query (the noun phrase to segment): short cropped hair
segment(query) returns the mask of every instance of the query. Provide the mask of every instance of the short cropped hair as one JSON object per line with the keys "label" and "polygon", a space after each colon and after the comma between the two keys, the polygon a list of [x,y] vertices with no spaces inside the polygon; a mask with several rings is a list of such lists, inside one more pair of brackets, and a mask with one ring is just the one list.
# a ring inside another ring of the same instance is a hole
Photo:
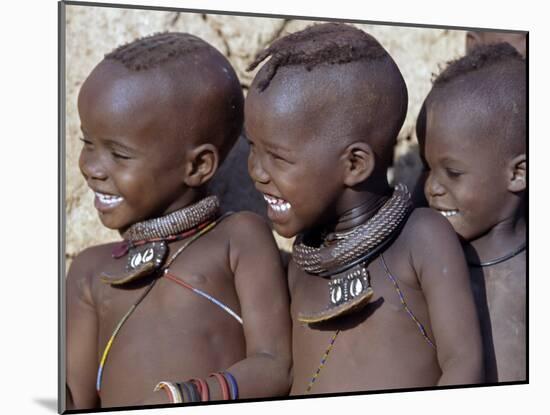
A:
{"label": "short cropped hair", "polygon": [[[433,80],[433,88],[427,99],[428,105],[432,99],[443,100],[449,99],[448,94],[456,95],[463,99],[472,99],[475,105],[482,105],[484,117],[481,121],[494,130],[492,136],[496,138],[498,142],[493,143],[504,161],[508,157],[525,152],[526,142],[526,125],[527,119],[526,100],[527,96],[526,83],[526,68],[525,59],[508,42],[478,46],[465,56],[450,62],[446,68]],[[425,133],[424,128],[425,114],[421,111],[417,125],[417,131],[420,139]]]}
{"label": "short cropped hair", "polygon": [[197,37],[187,33],[175,32],[165,32],[142,37],[118,47],[109,53],[105,55],[105,60],[113,60],[121,63],[128,69],[134,71],[138,71],[150,69],[176,60],[198,50],[213,48],[208,43]]}
{"label": "short cropped hair", "polygon": [[478,46],[465,56],[455,60],[448,62],[446,68],[434,79],[433,83],[434,87],[440,85],[447,83],[463,75],[497,64],[505,64],[511,61],[522,62],[524,59],[515,48],[506,42],[489,45],[482,45]]}
{"label": "short cropped hair", "polygon": [[[239,80],[229,61],[215,48],[205,41],[191,34],[179,32],[164,32],[142,37],[118,47],[104,57],[105,61],[114,61],[119,63],[129,70],[136,72],[157,68],[163,69],[163,65],[185,61],[189,56],[201,54],[218,57],[212,63],[220,70],[210,71],[203,71],[205,82],[209,82],[209,77],[218,75],[222,81],[216,83],[220,88],[214,92],[218,95],[208,110],[211,114],[216,115],[219,122],[214,124],[204,124],[200,130],[202,139],[214,141],[219,151],[220,161],[224,159],[240,135],[244,116],[244,98]],[[171,71],[171,76],[181,77],[183,81],[187,75],[181,71]]]}
{"label": "short cropped hair", "polygon": [[295,65],[304,66],[308,71],[320,64],[332,64],[353,62],[363,59],[379,59],[388,55],[384,48],[380,45],[376,39],[363,31],[352,26],[338,23],[328,23],[315,25],[277,40],[267,48],[258,54],[254,61],[250,64],[248,71],[252,70],[268,57],[272,57],[264,66],[265,70],[262,74],[262,78],[257,84],[257,88],[261,91],[266,89],[280,67]]}

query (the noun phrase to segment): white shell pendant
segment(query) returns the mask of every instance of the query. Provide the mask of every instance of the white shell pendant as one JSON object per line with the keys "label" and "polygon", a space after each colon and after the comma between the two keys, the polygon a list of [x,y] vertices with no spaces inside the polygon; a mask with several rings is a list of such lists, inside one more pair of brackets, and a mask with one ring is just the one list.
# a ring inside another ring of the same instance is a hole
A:
{"label": "white shell pendant", "polygon": [[299,312],[298,317],[298,321],[309,324],[320,323],[345,315],[358,311],[367,306],[374,292],[370,283],[370,275],[367,269],[367,263],[363,262],[358,264],[347,270],[333,276],[328,283],[328,306],[324,309],[314,312]]}
{"label": "white shell pendant", "polygon": [[355,297],[360,294],[363,290],[363,285],[360,279],[356,278],[351,281],[350,288],[350,293],[352,297]]}
{"label": "white shell pendant", "polygon": [[341,301],[342,297],[343,297],[342,288],[341,286],[335,285],[337,286],[333,286],[330,290],[330,297],[331,303],[336,305],[337,304]]}
{"label": "white shell pendant", "polygon": [[329,281],[329,305],[339,305],[355,298],[359,296],[370,287],[369,274],[364,264],[358,264],[349,270],[342,273],[338,274],[338,278],[334,278]]}
{"label": "white shell pendant", "polygon": [[166,243],[163,241],[158,242],[152,242],[136,247],[131,248],[128,254],[128,260],[126,268],[127,271],[135,271],[151,262],[152,262],[155,269],[162,265],[167,249]]}
{"label": "white shell pendant", "polygon": [[141,264],[142,256],[140,252],[137,252],[129,258],[130,268],[134,269],[136,268]]}

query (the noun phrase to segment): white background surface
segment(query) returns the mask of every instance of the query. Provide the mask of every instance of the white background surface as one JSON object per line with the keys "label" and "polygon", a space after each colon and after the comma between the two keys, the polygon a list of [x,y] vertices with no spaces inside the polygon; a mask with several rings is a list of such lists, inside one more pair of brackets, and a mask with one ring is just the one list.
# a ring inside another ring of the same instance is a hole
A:
{"label": "white background surface", "polygon": [[[1,71],[1,185],[2,227],[0,255],[4,270],[0,276],[1,338],[1,413],[52,414],[56,412],[57,376],[57,174],[57,5],[55,0],[12,1],[2,4]],[[325,2],[286,0],[257,1],[233,0],[125,1],[119,0],[123,3],[325,17],[335,17],[384,21],[530,30],[530,152],[529,156],[530,220],[530,385],[375,395],[280,402],[266,402],[193,408],[119,412],[142,414],[233,414],[278,413],[284,411],[324,414],[340,413],[345,409],[354,413],[455,414],[487,412],[502,414],[547,412],[549,353],[548,275],[545,271],[548,197],[547,174],[550,154],[548,127],[548,15],[542,2],[526,2],[482,1],[381,1],[375,2],[343,0]]]}

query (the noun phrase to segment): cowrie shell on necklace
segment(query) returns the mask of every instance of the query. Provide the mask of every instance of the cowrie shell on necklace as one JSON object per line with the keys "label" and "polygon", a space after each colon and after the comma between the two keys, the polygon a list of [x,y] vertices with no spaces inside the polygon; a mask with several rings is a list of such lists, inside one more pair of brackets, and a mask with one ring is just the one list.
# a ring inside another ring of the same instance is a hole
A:
{"label": "cowrie shell on necklace", "polygon": [[154,254],[154,252],[152,248],[149,248],[143,253],[142,258],[142,262],[148,262],[153,258]]}
{"label": "cowrie shell on necklace", "polygon": [[131,268],[135,268],[141,264],[142,257],[140,252],[136,253],[130,258],[130,266]]}
{"label": "cowrie shell on necklace", "polygon": [[168,249],[166,241],[157,241],[143,244],[143,245],[131,247],[128,253],[128,257],[125,272],[121,275],[116,277],[102,272],[100,277],[103,282],[113,285],[121,285],[138,279],[144,276],[152,274],[161,268],[164,264]]}
{"label": "cowrie shell on necklace", "polygon": [[338,304],[341,300],[343,295],[342,288],[342,287],[338,285],[333,287],[329,290],[331,291],[330,298],[332,304]]}
{"label": "cowrie shell on necklace", "polygon": [[319,311],[306,313],[302,312],[298,313],[298,321],[309,324],[327,321],[337,317],[352,313],[366,306],[369,302],[373,294],[373,290],[370,281],[370,275],[365,262],[355,265],[350,269],[337,274],[328,282],[329,299],[327,307]]}
{"label": "cowrie shell on necklace", "polygon": [[160,266],[164,259],[167,249],[166,243],[162,241],[158,242],[152,242],[139,246],[130,248],[128,255],[128,260],[126,268],[127,271],[132,271],[136,270],[150,262],[154,263],[155,268]]}
{"label": "cowrie shell on necklace", "polygon": [[360,279],[358,278],[354,278],[356,279],[353,279],[350,285],[350,293],[352,297],[355,297],[360,294],[363,290],[363,285]]}

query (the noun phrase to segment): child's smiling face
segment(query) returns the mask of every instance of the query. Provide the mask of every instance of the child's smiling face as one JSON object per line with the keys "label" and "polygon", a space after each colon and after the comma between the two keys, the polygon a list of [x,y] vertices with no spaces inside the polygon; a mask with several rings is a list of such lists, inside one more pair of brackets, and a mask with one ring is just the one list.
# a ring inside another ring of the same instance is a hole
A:
{"label": "child's smiling face", "polygon": [[324,116],[314,109],[317,97],[321,103],[322,98],[304,90],[298,93],[292,83],[273,84],[260,94],[254,87],[250,90],[245,103],[245,131],[251,145],[248,166],[250,175],[258,191],[263,194],[268,206],[268,216],[272,222],[275,230],[284,237],[291,237],[317,225],[325,223],[335,216],[337,200],[344,189],[342,163],[340,157],[342,144],[338,142],[338,137],[331,132]]}
{"label": "child's smiling face", "polygon": [[391,158],[396,131],[402,124],[406,107],[406,88],[398,71],[392,61],[383,60],[379,62],[356,61],[343,64],[323,64],[308,70],[300,65],[281,67],[266,89],[261,91],[256,87],[262,78],[257,75],[248,93],[245,103],[245,132],[251,144],[248,167],[250,175],[258,191],[263,194],[268,206],[268,215],[276,231],[283,236],[290,237],[311,229],[335,225],[342,214],[362,202],[361,197],[367,187],[376,191],[385,191],[387,164]]}
{"label": "child's smiling face", "polygon": [[84,142],[79,161],[81,171],[88,185],[95,193],[95,206],[105,227],[122,231],[132,224],[145,219],[162,215],[185,205],[185,187],[183,181],[183,163],[185,152],[184,145],[176,145],[177,125],[174,121],[179,116],[170,104],[170,94],[162,94],[166,86],[157,72],[131,73],[118,63],[103,61],[84,83],[79,96],[78,106]]}
{"label": "child's smiling face", "polygon": [[506,163],[495,144],[499,138],[494,136],[499,130],[494,124],[486,119],[491,116],[481,110],[475,103],[464,100],[446,101],[443,97],[427,106],[427,120],[425,141],[421,143],[426,161],[429,167],[429,173],[425,185],[425,194],[430,206],[438,211],[449,220],[456,232],[465,240],[470,241],[479,237],[488,231],[503,219],[503,209],[509,196]]}

